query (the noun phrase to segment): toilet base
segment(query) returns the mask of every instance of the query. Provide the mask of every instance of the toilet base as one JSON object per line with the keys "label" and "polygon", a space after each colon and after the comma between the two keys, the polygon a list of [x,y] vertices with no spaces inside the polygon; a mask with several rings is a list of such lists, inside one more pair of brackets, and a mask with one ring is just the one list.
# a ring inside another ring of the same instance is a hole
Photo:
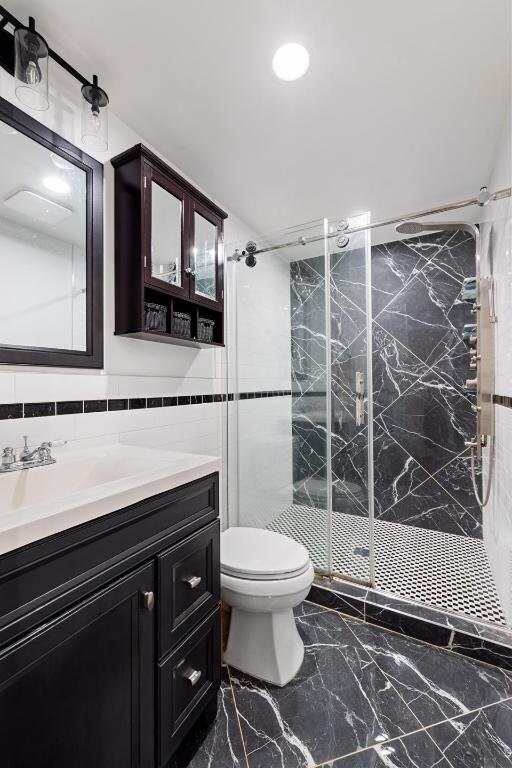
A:
{"label": "toilet base", "polygon": [[282,687],[292,680],[300,669],[304,656],[304,646],[296,627],[295,617],[291,608],[269,613],[255,613],[232,607],[231,621],[227,646],[224,655],[225,663],[243,672],[266,682]]}

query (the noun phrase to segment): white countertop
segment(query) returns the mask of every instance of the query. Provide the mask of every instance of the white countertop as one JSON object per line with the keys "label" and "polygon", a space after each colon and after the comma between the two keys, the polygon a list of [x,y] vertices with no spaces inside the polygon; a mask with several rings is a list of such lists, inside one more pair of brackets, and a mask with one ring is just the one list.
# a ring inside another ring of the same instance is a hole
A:
{"label": "white countertop", "polygon": [[112,445],[80,450],[64,449],[54,454],[57,464],[0,474],[0,555],[48,536],[55,534],[208,475],[221,469],[221,460],[217,457],[154,449],[134,447],[117,443]]}

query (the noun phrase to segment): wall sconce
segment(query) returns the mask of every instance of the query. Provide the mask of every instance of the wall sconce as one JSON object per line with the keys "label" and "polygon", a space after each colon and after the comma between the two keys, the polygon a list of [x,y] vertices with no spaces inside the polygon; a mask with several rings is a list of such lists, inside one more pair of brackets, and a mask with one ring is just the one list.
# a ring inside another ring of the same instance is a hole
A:
{"label": "wall sconce", "polygon": [[49,108],[48,89],[48,68],[49,48],[44,38],[35,30],[35,21],[33,17],[29,17],[29,27],[18,26],[14,32],[15,66],[14,66],[16,82],[15,91],[17,97],[22,104],[34,110],[45,110]]}
{"label": "wall sconce", "polygon": [[93,150],[100,151],[105,151],[108,147],[108,109],[109,99],[107,94],[103,89],[98,86],[98,77],[94,74],[92,84],[83,84],[81,91],[83,99],[82,106],[82,142]]}
{"label": "wall sconce", "polygon": [[48,62],[50,57],[81,84],[82,104],[82,142],[91,149],[97,151],[106,151],[108,147],[108,95],[98,84],[98,79],[95,74],[92,84],[58,54],[48,46],[44,38],[36,31],[34,18],[29,16],[29,26],[25,26],[0,4],[0,65],[12,76],[16,79],[15,91],[17,97],[22,104],[34,110],[44,110],[49,108],[48,87]]}

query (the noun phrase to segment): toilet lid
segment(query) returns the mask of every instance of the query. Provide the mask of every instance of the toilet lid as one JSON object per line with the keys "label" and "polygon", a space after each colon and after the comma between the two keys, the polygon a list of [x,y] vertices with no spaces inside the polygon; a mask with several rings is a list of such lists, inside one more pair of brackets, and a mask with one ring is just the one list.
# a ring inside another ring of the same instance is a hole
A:
{"label": "toilet lid", "polygon": [[221,571],[226,574],[240,578],[260,580],[266,579],[289,578],[305,572],[310,567],[310,559],[306,548],[288,537],[278,533],[258,528],[233,527],[221,533]]}

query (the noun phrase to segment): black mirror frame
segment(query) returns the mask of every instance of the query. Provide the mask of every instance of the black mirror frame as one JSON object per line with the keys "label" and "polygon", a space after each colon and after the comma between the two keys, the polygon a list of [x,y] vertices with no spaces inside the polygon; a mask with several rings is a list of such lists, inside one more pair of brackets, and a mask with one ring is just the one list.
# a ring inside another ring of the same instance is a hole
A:
{"label": "black mirror frame", "polygon": [[86,276],[86,349],[82,351],[36,347],[4,345],[0,342],[0,364],[86,368],[103,368],[103,165],[60,136],[49,129],[6,100],[0,97],[0,120],[63,158],[86,173]]}

